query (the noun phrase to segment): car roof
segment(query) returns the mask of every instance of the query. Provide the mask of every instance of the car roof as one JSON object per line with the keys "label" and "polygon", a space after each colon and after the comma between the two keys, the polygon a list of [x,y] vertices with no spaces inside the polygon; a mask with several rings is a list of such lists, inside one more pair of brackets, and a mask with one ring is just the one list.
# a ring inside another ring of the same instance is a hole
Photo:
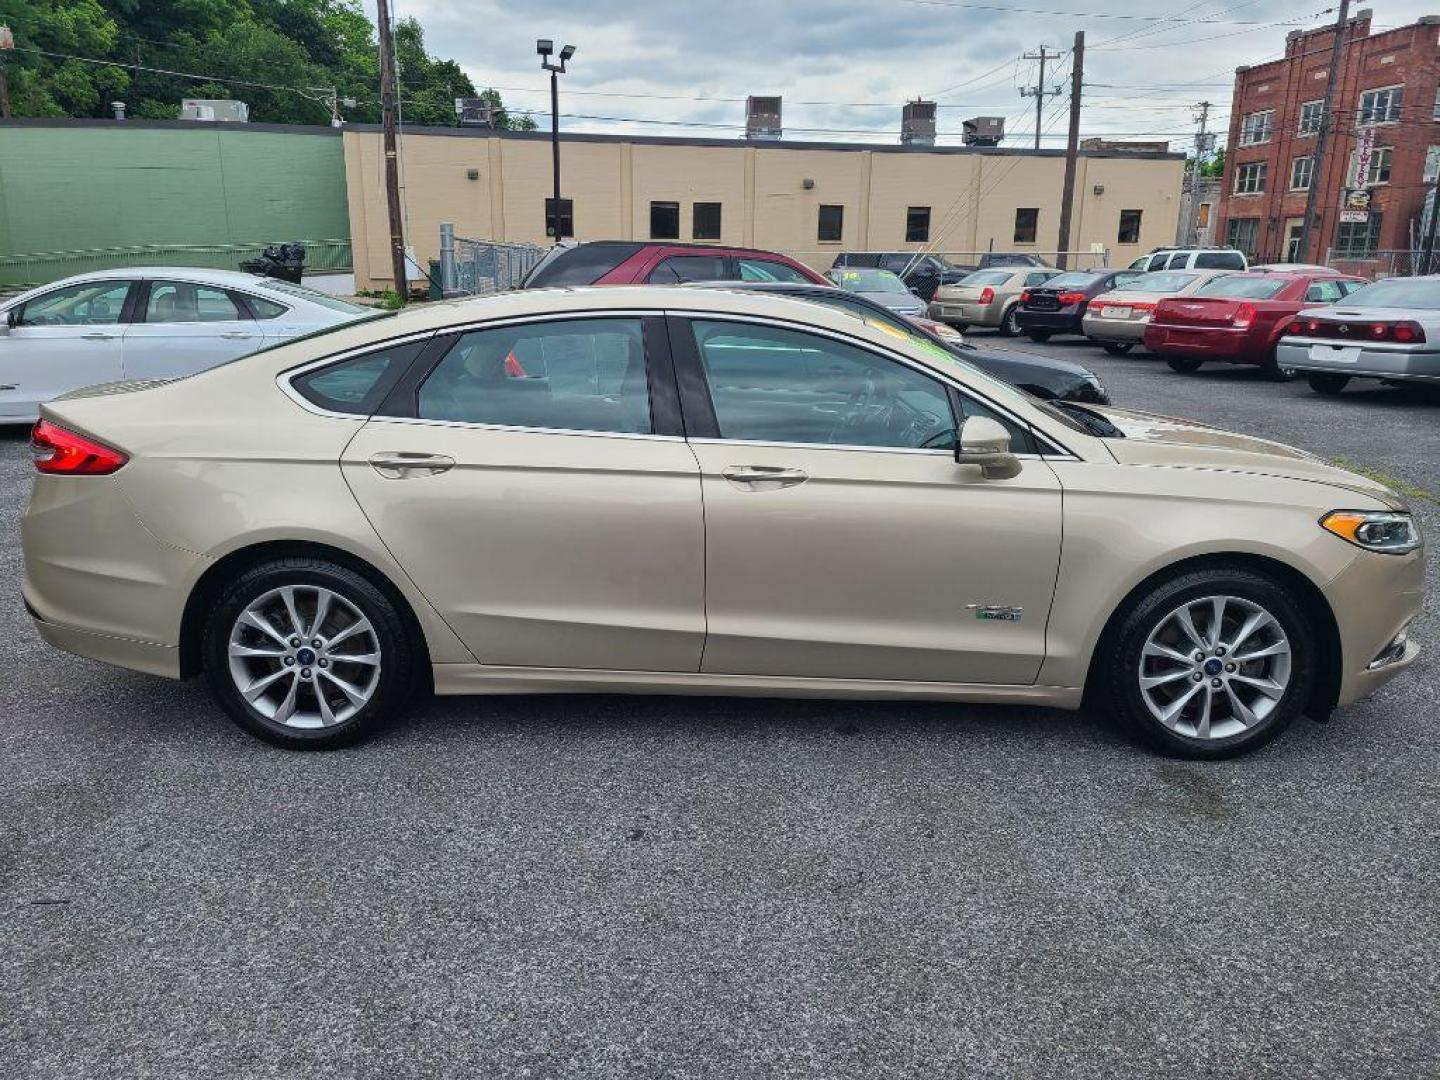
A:
{"label": "car roof", "polygon": [[177,278],[205,283],[238,287],[267,287],[272,280],[259,275],[233,270],[180,266],[144,266],[113,268],[82,273],[47,283],[45,288],[91,280]]}

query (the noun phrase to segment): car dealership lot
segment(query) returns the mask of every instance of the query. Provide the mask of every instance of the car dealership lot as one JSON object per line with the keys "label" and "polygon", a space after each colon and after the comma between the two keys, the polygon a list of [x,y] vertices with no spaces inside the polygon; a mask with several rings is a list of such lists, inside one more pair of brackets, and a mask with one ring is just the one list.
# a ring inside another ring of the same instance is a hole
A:
{"label": "car dealership lot", "polygon": [[[199,684],[179,685],[86,662],[43,646],[20,609],[17,523],[32,472],[22,437],[0,437],[0,1076],[465,1076],[1420,1075],[1434,1067],[1440,789],[1434,645],[1408,674],[1324,727],[1305,722],[1250,758],[1214,764],[1167,762],[1132,746],[1101,719],[1025,709],[923,704],[602,697],[440,700],[362,748],[325,755],[291,755],[249,740],[217,711]],[[1224,365],[1182,377],[1143,353],[1119,360],[1065,338],[1040,346],[975,334],[976,343],[1064,356],[1098,371],[1118,404],[1183,415],[1301,445],[1403,482],[1430,537],[1439,537],[1440,396],[1363,384],[1334,400]],[[1425,615],[1416,634],[1434,643],[1440,621]]]}

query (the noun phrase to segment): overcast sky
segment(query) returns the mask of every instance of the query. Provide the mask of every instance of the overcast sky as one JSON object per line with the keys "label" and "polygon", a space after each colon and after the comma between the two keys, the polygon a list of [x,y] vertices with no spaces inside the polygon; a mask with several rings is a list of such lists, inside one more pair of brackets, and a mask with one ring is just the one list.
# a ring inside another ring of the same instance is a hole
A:
{"label": "overcast sky", "polygon": [[[578,52],[561,83],[562,130],[735,137],[743,130],[746,94],[778,94],[784,98],[784,128],[789,139],[895,142],[901,102],[919,95],[939,100],[941,142],[959,142],[960,121],[974,115],[1006,115],[1008,145],[1033,143],[1034,99],[1021,99],[1017,87],[1035,83],[1038,63],[1020,56],[1046,46],[1064,55],[1050,63],[1045,82],[1068,81],[1074,31],[1086,31],[1084,135],[1168,139],[1179,149],[1195,132],[1193,102],[1212,101],[1211,130],[1226,131],[1234,67],[1279,57],[1287,31],[1334,21],[1331,0],[1163,0],[1153,5],[1097,0],[1076,9],[1058,0],[520,0],[391,0],[395,16],[419,19],[432,53],[457,59],[479,87],[494,86],[511,108],[538,111],[537,120],[548,126],[548,84],[533,47],[538,36],[576,45]],[[1067,97],[1046,100],[1041,145],[1060,148],[1065,141]],[[1424,5],[1408,1],[1374,6],[1376,27],[1403,25],[1428,12]],[[373,18],[375,0],[364,0]]]}

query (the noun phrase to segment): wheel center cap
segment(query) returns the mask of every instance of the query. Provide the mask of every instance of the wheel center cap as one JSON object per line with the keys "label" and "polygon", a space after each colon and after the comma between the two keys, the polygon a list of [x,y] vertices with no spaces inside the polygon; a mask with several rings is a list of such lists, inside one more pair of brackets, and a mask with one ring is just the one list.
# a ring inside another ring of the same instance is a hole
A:
{"label": "wheel center cap", "polygon": [[311,648],[306,647],[300,649],[296,654],[296,659],[299,664],[307,667],[313,665],[317,659],[316,654]]}
{"label": "wheel center cap", "polygon": [[1203,670],[1207,676],[1217,676],[1223,671],[1223,665],[1220,660],[1212,658],[1204,663]]}

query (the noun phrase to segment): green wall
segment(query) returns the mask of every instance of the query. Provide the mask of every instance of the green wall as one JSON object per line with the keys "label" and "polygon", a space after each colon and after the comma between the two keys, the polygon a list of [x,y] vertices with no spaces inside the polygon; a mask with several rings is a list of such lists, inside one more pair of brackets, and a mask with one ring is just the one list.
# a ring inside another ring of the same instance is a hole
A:
{"label": "green wall", "polygon": [[[136,246],[209,245],[257,246],[288,240],[344,240],[348,249],[349,227],[342,142],[338,131],[299,128],[283,129],[223,124],[151,124],[131,121],[120,123],[0,123],[0,263],[0,279],[17,276],[17,256]],[[43,280],[63,275],[32,264],[30,274]],[[107,261],[90,255],[85,266],[66,267],[62,273],[78,272]],[[228,252],[219,265],[235,265]]]}

